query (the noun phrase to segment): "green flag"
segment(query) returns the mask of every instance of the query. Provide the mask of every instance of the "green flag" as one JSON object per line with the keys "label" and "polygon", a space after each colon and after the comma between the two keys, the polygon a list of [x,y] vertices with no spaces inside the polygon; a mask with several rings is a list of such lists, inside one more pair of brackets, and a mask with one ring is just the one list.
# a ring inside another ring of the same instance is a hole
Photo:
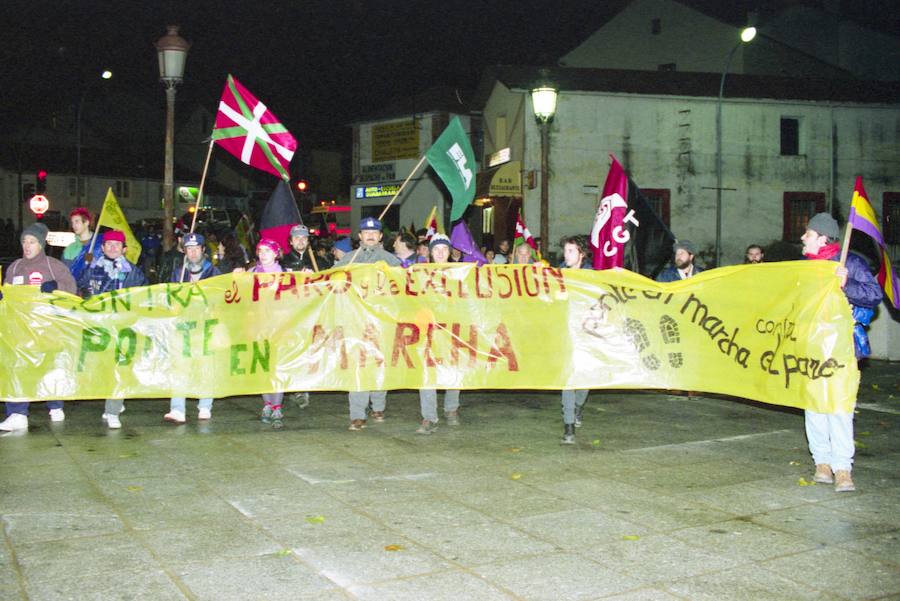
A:
{"label": "green flag", "polygon": [[476,164],[474,154],[471,145],[458,117],[455,117],[427,152],[426,157],[429,163],[449,190],[452,198],[451,222],[459,219],[474,199],[476,179]]}

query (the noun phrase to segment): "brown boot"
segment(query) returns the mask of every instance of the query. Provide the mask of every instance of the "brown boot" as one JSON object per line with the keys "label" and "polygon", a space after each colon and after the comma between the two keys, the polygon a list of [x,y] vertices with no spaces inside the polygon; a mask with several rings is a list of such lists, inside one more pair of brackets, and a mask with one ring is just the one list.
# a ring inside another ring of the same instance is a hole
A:
{"label": "brown boot", "polygon": [[848,492],[855,491],[855,487],[849,470],[837,470],[835,473],[835,492]]}
{"label": "brown boot", "polygon": [[366,420],[356,419],[351,421],[351,423],[348,429],[351,431],[360,431],[366,427]]}
{"label": "brown boot", "polygon": [[817,483],[830,484],[834,483],[833,473],[830,464],[817,464],[813,480]]}

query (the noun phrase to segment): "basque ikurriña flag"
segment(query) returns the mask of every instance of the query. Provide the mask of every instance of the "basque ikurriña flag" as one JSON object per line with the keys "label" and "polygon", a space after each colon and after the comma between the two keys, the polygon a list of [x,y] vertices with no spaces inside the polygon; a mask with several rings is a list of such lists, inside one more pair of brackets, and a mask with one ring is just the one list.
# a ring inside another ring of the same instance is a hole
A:
{"label": "basque ikurri\u00f1a flag", "polygon": [[220,100],[212,137],[215,142],[246,164],[288,180],[288,167],[297,148],[297,141],[270,110],[229,74]]}
{"label": "basque ikurri\u00f1a flag", "polygon": [[424,226],[426,230],[425,238],[428,242],[437,233],[444,233],[436,217],[436,206],[435,206],[426,220]]}
{"label": "basque ikurri\u00f1a flag", "polygon": [[626,173],[614,156],[610,155],[612,161],[597,210],[596,218],[590,237],[590,244],[593,250],[593,269],[604,269],[623,267],[653,279],[664,268],[670,257],[675,239],[672,233],[655,212],[649,202]]}
{"label": "basque ikurri\u00f1a flag", "polygon": [[900,309],[900,285],[896,274],[893,270],[890,258],[887,253],[886,246],[882,233],[877,223],[877,218],[873,208],[867,199],[867,195],[863,186],[862,177],[857,176],[848,221],[852,228],[866,234],[875,241],[879,248],[881,264],[877,277],[879,283],[883,289],[886,296],[894,308]]}
{"label": "basque ikurri\u00f1a flag", "polygon": [[453,222],[459,219],[474,199],[476,182],[476,167],[474,154],[471,145],[458,117],[455,117],[426,153],[426,158],[448,189],[452,198],[450,221]]}
{"label": "basque ikurri\u00f1a flag", "polygon": [[514,249],[521,244],[526,244],[531,247],[531,253],[532,259],[539,258],[537,250],[537,245],[535,240],[525,223],[520,209],[517,215],[517,219],[515,229],[513,245]]}

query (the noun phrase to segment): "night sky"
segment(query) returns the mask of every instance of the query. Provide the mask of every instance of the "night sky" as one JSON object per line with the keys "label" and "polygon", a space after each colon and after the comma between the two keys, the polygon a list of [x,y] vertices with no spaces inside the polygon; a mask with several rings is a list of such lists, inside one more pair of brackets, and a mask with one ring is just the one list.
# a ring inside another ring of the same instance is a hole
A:
{"label": "night sky", "polygon": [[[347,123],[374,113],[391,100],[441,84],[471,91],[488,64],[546,64],[577,45],[625,4],[628,0],[454,0],[382,1],[348,0],[203,1],[79,0],[4,0],[0,9],[3,45],[0,114],[4,124],[46,119],[51,112],[76,103],[81,89],[105,67],[114,71],[113,86],[141,95],[164,111],[164,93],[158,77],[154,42],[165,34],[167,22],[181,25],[181,35],[193,44],[188,58],[184,83],[178,88],[179,103],[200,102],[214,110],[227,73],[231,72],[275,112],[302,143],[308,146],[339,148],[349,145]],[[891,28],[897,22],[895,1],[856,0],[842,3],[857,18]],[[748,9],[770,10],[787,3],[771,0],[691,0],[692,6],[714,6],[723,18],[739,23]]]}

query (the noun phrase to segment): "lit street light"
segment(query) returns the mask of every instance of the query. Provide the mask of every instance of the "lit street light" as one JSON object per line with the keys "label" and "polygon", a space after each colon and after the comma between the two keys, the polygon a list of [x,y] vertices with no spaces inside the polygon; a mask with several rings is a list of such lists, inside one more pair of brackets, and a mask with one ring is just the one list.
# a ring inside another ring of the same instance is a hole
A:
{"label": "lit street light", "polygon": [[722,73],[716,109],[716,218],[715,253],[716,268],[721,266],[722,255],[721,250],[722,204],[723,175],[722,170],[722,120],[721,116],[723,96],[725,81],[732,60],[736,52],[743,44],[751,42],[755,38],[757,31],[755,27],[750,26],[743,28],[740,34],[741,40],[733,47],[728,56],[725,67]]}
{"label": "lit street light", "polygon": [[543,253],[546,254],[549,247],[549,193],[548,170],[549,138],[549,123],[555,115],[557,103],[558,88],[546,82],[531,90],[531,96],[535,117],[540,126],[541,136],[541,204],[540,233]]}
{"label": "lit street light", "polygon": [[159,66],[160,80],[165,86],[167,103],[165,149],[164,182],[163,186],[164,200],[163,243],[164,250],[169,250],[174,244],[173,226],[174,210],[174,115],[176,86],[182,82],[186,57],[191,44],[178,35],[179,27],[175,25],[168,25],[167,34],[158,40],[155,45],[157,50]]}

